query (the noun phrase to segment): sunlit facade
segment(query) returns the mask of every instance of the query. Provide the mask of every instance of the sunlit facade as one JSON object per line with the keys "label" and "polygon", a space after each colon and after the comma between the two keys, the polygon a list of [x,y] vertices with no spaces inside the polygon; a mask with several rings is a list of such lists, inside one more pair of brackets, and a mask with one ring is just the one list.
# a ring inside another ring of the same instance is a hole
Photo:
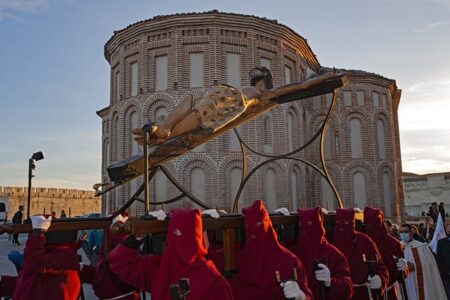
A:
{"label": "sunlit facade", "polygon": [[[150,118],[160,124],[187,92],[202,93],[206,88],[222,83],[238,87],[249,85],[248,72],[256,66],[265,66],[272,71],[275,87],[303,80],[322,67],[304,38],[277,21],[251,16],[213,11],[208,12],[162,16],[136,23],[116,32],[105,45],[105,56],[111,67],[111,90],[110,105],[97,113],[103,121],[103,148],[102,179],[107,180],[106,166],[142,151],[132,140],[131,129],[140,126]],[[350,85],[339,92],[339,97],[326,138],[325,152],[330,171],[346,206],[363,206],[367,203],[382,207],[389,215],[398,216],[402,208],[401,171],[398,135],[397,113],[399,94],[394,81],[374,74],[358,71],[349,71]],[[230,132],[165,165],[183,186],[211,206],[230,210],[239,186],[242,168],[242,158],[240,146],[235,134]],[[336,207],[332,192],[326,183],[313,169],[293,160],[282,160],[267,165],[257,171],[244,190],[239,201],[241,207],[262,198],[270,210],[283,206],[292,208],[320,205],[332,209]],[[268,154],[287,153],[303,145],[314,133],[323,121],[327,108],[331,103],[331,94],[286,104],[238,128],[243,139],[256,151]],[[103,211],[109,213],[125,202],[141,182],[141,177],[104,196]],[[174,197],[179,193],[163,174],[158,173],[152,183],[152,199],[159,201]],[[314,142],[306,151],[298,153],[294,157],[318,163],[319,156],[318,143]],[[250,169],[265,159],[248,151],[247,164]],[[131,208],[131,214],[142,214],[142,206],[136,205]],[[183,200],[175,206],[190,207],[190,201]]]}

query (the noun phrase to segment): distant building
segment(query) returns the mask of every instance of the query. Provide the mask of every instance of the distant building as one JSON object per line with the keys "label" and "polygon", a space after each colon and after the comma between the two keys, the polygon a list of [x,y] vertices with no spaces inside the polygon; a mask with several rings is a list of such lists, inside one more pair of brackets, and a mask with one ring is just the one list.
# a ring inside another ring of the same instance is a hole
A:
{"label": "distant building", "polygon": [[444,173],[433,173],[420,175],[412,173],[403,173],[405,194],[405,213],[409,216],[420,216],[427,214],[432,203],[437,202],[438,206],[442,201],[446,212],[450,212],[450,172],[446,172]]}
{"label": "distant building", "polygon": [[[322,68],[305,39],[286,26],[274,20],[245,15],[211,11],[203,13],[191,13],[160,16],[133,24],[115,33],[105,45],[105,56],[111,67],[110,105],[96,113],[102,118],[102,140],[103,148],[102,179],[107,182],[106,166],[142,151],[132,139],[131,130],[151,119],[158,123],[164,121],[169,112],[190,89],[200,94],[208,87],[222,83],[238,87],[249,85],[248,72],[256,66],[265,66],[272,70],[275,87],[303,80]],[[325,157],[331,174],[346,206],[363,208],[367,203],[381,208],[391,217],[398,218],[403,210],[402,174],[397,113],[400,97],[395,81],[372,73],[349,70],[350,85],[340,90],[335,108],[325,140]],[[174,176],[190,191],[213,207],[230,210],[241,178],[242,160],[237,136],[231,132],[166,164]],[[269,209],[285,206],[292,209],[317,205],[333,210],[336,206],[331,190],[312,168],[295,161],[283,160],[262,167],[250,181],[241,197],[240,206],[247,205],[255,199],[264,199]],[[324,119],[332,98],[331,94],[285,105],[239,128],[240,136],[256,150],[268,154],[286,153],[303,145],[317,130]],[[123,204],[142,182],[140,178],[118,188],[104,196],[102,209],[105,214],[113,211]],[[152,199],[165,200],[180,194],[162,174],[157,173],[152,185]],[[305,151],[295,154],[297,158],[319,163],[318,141]],[[249,153],[248,165],[250,169],[262,161],[262,157]],[[130,209],[132,214],[141,214],[144,206],[137,204]],[[191,206],[190,201],[182,200],[177,206]]]}
{"label": "distant building", "polygon": [[[101,212],[101,198],[95,197],[95,193],[91,191],[71,189],[51,188],[37,188],[31,189],[30,206],[30,215],[39,214],[51,214],[52,210],[56,212],[57,217],[59,217],[61,210],[65,210],[66,216],[69,217],[80,216],[89,213]],[[20,205],[24,205],[24,219],[27,214],[27,210],[28,188],[20,187],[0,187],[0,202],[6,203],[9,221]]]}

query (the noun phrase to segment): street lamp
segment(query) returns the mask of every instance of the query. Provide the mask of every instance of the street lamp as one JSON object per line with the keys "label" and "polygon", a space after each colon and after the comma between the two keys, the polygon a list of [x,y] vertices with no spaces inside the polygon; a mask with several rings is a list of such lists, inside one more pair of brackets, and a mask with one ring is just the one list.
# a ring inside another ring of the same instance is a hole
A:
{"label": "street lamp", "polygon": [[34,169],[35,171],[35,163],[33,162],[38,161],[44,159],[44,156],[42,152],[40,151],[35,153],[34,153],[30,159],[29,160],[28,180],[28,188],[27,207],[27,219],[31,218],[30,217],[30,207],[31,189],[31,185],[32,177],[34,177],[33,172]]}

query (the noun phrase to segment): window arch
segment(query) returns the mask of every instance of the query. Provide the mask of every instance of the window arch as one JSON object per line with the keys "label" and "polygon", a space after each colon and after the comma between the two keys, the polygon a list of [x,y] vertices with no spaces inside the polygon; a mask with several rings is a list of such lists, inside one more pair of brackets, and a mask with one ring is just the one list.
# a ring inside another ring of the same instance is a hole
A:
{"label": "window arch", "polygon": [[130,125],[131,129],[128,133],[129,143],[131,143],[131,148],[130,146],[131,154],[132,155],[138,154],[139,150],[138,142],[134,141],[133,134],[132,136],[131,131],[139,126],[138,121],[138,115],[136,111],[133,111],[130,115]]}
{"label": "window arch", "polygon": [[168,184],[167,179],[163,172],[159,169],[155,174],[154,182],[153,195],[153,199],[158,202],[168,200]]}
{"label": "window arch", "polygon": [[275,210],[277,206],[276,191],[276,173],[274,169],[272,168],[268,168],[265,173],[264,176],[264,200],[268,211],[273,211]]}
{"label": "window arch", "polygon": [[291,195],[292,209],[295,210],[298,208],[299,198],[300,198],[299,183],[300,175],[299,171],[297,167],[294,167],[291,172],[290,181],[291,179]]}
{"label": "window arch", "polygon": [[295,144],[294,146],[295,136],[295,116],[293,112],[294,111],[289,111],[288,114],[287,122],[288,124],[288,142],[289,152],[294,150]]}
{"label": "window arch", "polygon": [[382,178],[383,182],[383,196],[385,211],[385,215],[387,216],[391,216],[392,214],[392,197],[391,182],[391,178],[388,172],[383,172]]}
{"label": "window arch", "polygon": [[366,180],[364,174],[360,172],[355,172],[353,175],[353,191],[355,207],[358,207],[362,209],[366,206],[367,201],[366,186]]}
{"label": "window arch", "polygon": [[385,127],[384,122],[380,119],[378,119],[377,122],[377,141],[378,155],[380,159],[382,159],[386,158],[385,143]]}
{"label": "window arch", "polygon": [[[199,167],[196,167],[191,170],[190,175],[191,180],[190,191],[192,194],[202,201],[205,200],[205,186],[206,178],[205,173],[203,169]],[[197,205],[193,203],[193,207],[197,207]]]}
{"label": "window arch", "polygon": [[270,153],[272,153],[273,149],[273,117],[272,112],[271,112],[264,114],[264,120],[263,118],[264,124],[264,151]]}
{"label": "window arch", "polygon": [[351,146],[351,150],[352,158],[361,158],[363,157],[362,136],[362,129],[361,122],[360,120],[356,118],[352,118],[350,121],[350,132]]}
{"label": "window arch", "polygon": [[[230,201],[231,205],[232,205],[236,196],[241,182],[242,170],[240,167],[233,167],[230,171]],[[238,201],[239,204],[243,203],[241,202],[243,198],[243,192],[242,192]]]}
{"label": "window arch", "polygon": [[321,198],[323,207],[327,209],[328,210],[335,210],[336,208],[336,198],[333,191],[331,187],[324,177],[321,177]]}
{"label": "window arch", "polygon": [[112,123],[112,140],[111,147],[112,145],[111,157],[113,161],[116,161],[118,159],[118,155],[117,151],[119,138],[118,129],[118,127],[119,119],[117,115],[114,115]]}
{"label": "window arch", "polygon": [[164,123],[168,115],[168,111],[166,107],[162,106],[159,106],[155,111],[155,121],[157,124],[161,124]]}

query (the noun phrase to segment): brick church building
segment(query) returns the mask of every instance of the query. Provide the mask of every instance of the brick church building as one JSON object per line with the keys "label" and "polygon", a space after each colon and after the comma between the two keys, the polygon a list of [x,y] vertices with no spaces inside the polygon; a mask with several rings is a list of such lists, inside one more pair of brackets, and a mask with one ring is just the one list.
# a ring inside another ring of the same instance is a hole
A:
{"label": "brick church building", "polygon": [[[110,104],[96,113],[102,118],[102,180],[107,181],[106,166],[143,151],[132,139],[131,129],[142,126],[149,118],[157,123],[163,122],[168,114],[187,92],[202,93],[206,88],[222,83],[237,87],[249,85],[249,71],[256,66],[265,66],[271,70],[275,87],[306,79],[322,67],[305,39],[288,27],[273,20],[247,15],[211,11],[200,13],[190,13],[161,16],[135,23],[115,32],[105,46],[105,56],[111,67],[110,78]],[[365,71],[343,70],[348,74],[349,85],[341,89],[325,135],[324,155],[328,170],[346,207],[361,207],[370,205],[382,208],[387,216],[398,219],[404,212],[402,172],[397,114],[401,93],[394,80]],[[212,207],[230,210],[240,183],[242,168],[242,153],[235,132],[230,132],[170,162],[165,165],[184,187]],[[337,207],[334,195],[327,183],[313,168],[294,160],[278,160],[259,169],[246,186],[239,200],[240,207],[250,204],[254,199],[263,199],[270,210],[280,207],[298,208],[320,205],[331,210]],[[329,94],[284,105],[240,127],[239,134],[256,151],[273,155],[289,152],[301,146],[313,136],[324,120],[333,96]],[[142,182],[141,177],[116,189],[104,196],[102,204],[103,213],[109,213],[123,204]],[[179,191],[170,183],[162,172],[158,172],[151,184],[152,200],[162,201],[178,195]],[[319,165],[319,139],[293,157]],[[247,164],[250,169],[266,159],[247,151]],[[144,205],[136,204],[131,209],[131,214],[142,214]],[[191,201],[184,199],[172,206],[191,207]]]}

